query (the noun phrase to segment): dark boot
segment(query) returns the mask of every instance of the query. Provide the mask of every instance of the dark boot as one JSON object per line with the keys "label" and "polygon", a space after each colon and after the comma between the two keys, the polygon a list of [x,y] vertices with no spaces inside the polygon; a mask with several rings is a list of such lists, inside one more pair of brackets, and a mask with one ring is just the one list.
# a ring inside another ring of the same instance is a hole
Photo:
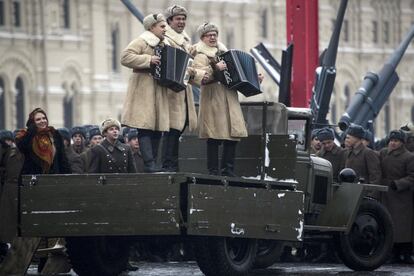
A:
{"label": "dark boot", "polygon": [[153,154],[153,149],[152,145],[151,136],[149,135],[140,135],[139,140],[140,149],[141,153],[144,163],[144,172],[152,173],[155,172],[159,172],[160,170],[156,168],[155,160]]}
{"label": "dark boot", "polygon": [[207,163],[208,173],[211,175],[219,175],[219,161],[218,154],[220,142],[219,140],[212,139],[208,139],[207,142]]}
{"label": "dark boot", "polygon": [[175,129],[170,129],[170,131],[164,135],[163,146],[163,170],[169,172],[177,172],[179,169],[178,165],[179,143],[179,139],[181,135],[180,131]]}
{"label": "dark boot", "polygon": [[235,173],[234,172],[234,163],[236,147],[237,142],[235,141],[230,141],[226,140],[223,144],[223,150],[221,164],[221,175],[225,176],[236,177]]}

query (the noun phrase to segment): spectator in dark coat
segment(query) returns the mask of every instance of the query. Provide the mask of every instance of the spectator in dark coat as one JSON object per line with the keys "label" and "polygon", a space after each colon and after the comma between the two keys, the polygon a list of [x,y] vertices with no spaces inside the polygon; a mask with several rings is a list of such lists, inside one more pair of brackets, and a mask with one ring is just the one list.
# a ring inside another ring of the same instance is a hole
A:
{"label": "spectator in dark coat", "polygon": [[75,152],[70,143],[71,139],[70,133],[68,129],[66,128],[59,128],[58,130],[61,135],[63,139],[65,150],[66,155],[69,163],[71,167],[72,173],[74,173],[79,174],[83,172],[83,168],[81,160],[79,154]]}
{"label": "spectator in dark coat", "polygon": [[394,247],[396,255],[401,262],[414,264],[414,260],[411,255],[412,249],[413,218],[414,208],[413,199],[414,177],[414,155],[407,150],[404,145],[406,137],[403,131],[399,130],[394,130],[389,133],[388,147],[381,150],[380,155],[381,166],[383,175],[382,184],[389,187],[389,191],[382,194],[382,201],[389,211],[392,217],[394,225]]}
{"label": "spectator in dark coat", "polygon": [[135,129],[130,129],[126,136],[127,138],[128,143],[130,146],[133,153],[133,155],[137,171],[138,172],[144,172],[144,162],[140,151],[138,137],[138,131]]}

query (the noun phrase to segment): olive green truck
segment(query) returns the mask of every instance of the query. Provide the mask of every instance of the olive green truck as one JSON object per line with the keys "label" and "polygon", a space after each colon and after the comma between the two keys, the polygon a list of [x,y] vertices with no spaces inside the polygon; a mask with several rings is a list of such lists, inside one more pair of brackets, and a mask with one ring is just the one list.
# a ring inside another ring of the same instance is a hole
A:
{"label": "olive green truck", "polygon": [[180,173],[132,174],[44,175],[26,175],[19,189],[19,235],[25,237],[66,237],[67,252],[74,270],[80,275],[116,275],[122,271],[128,258],[130,244],[141,239],[155,238],[175,239],[193,247],[195,259],[204,275],[247,275],[253,268],[264,268],[274,264],[284,245],[300,248],[306,243],[324,240],[331,241],[344,264],[354,270],[374,270],[386,261],[393,244],[393,227],[389,213],[378,201],[368,196],[371,192],[384,193],[387,187],[351,182],[333,183],[331,163],[309,153],[310,135],[312,116],[308,109],[288,108],[278,103],[251,103],[242,105],[249,135],[239,143],[236,155],[236,174],[242,177],[209,176],[206,172],[205,142],[192,135],[183,135],[180,147]]}

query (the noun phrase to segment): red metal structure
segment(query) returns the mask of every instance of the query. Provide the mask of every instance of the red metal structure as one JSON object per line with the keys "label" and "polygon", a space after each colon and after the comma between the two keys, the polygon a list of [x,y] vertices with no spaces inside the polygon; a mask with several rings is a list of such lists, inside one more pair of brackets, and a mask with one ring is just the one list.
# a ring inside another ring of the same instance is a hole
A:
{"label": "red metal structure", "polygon": [[315,76],[315,70],[318,65],[319,50],[318,49],[318,0],[286,0],[286,11],[287,43],[293,43],[294,47],[291,86],[291,107],[309,107],[312,94],[312,89]]}

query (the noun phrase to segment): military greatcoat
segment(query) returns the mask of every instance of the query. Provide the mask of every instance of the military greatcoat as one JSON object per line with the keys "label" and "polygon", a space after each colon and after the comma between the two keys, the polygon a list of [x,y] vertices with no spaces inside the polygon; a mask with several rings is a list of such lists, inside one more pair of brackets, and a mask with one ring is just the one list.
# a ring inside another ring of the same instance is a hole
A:
{"label": "military greatcoat", "polygon": [[88,172],[91,173],[135,173],[136,169],[133,157],[131,148],[127,145],[122,143],[117,140],[112,144],[105,138],[102,143],[90,149],[91,153],[91,159],[90,166]]}
{"label": "military greatcoat", "polygon": [[380,158],[383,175],[383,184],[390,186],[392,180],[395,184],[398,190],[389,189],[387,193],[383,193],[381,199],[391,214],[394,224],[394,239],[396,243],[411,242],[413,230],[413,218],[414,208],[413,199],[414,177],[414,154],[410,153],[403,145],[401,148],[391,151],[387,148],[382,149],[380,153]]}
{"label": "military greatcoat", "polygon": [[334,145],[331,151],[326,151],[322,148],[321,150],[316,153],[316,155],[327,160],[332,164],[333,176],[334,181],[338,182],[338,177],[340,172],[345,166],[345,156],[346,150],[342,149],[335,144]]}
{"label": "military greatcoat", "polygon": [[149,31],[146,31],[128,45],[123,51],[121,57],[121,64],[132,69],[132,74],[129,80],[127,92],[123,108],[123,112],[121,122],[124,125],[134,128],[146,129],[156,131],[169,131],[170,125],[169,120],[168,89],[159,85],[150,73],[150,66],[151,58],[154,54],[154,48],[158,45],[162,45],[168,41],[162,41]]}
{"label": "military greatcoat", "polygon": [[219,47],[210,47],[201,41],[194,46],[196,53],[193,65],[194,69],[207,72],[210,78],[205,83],[201,83],[204,74],[196,74],[195,82],[201,84],[201,90],[198,123],[199,123],[199,137],[203,139],[208,138],[239,141],[241,137],[247,137],[247,129],[238,98],[238,92],[233,90],[228,89],[223,85],[214,79],[214,64],[218,62],[217,56],[227,50],[223,44],[219,43]]}
{"label": "military greatcoat", "polygon": [[377,184],[381,184],[381,168],[378,154],[374,151],[368,148],[361,143],[351,150],[347,150],[346,155],[345,167],[353,169],[359,177],[364,179],[365,183]]}
{"label": "military greatcoat", "polygon": [[[197,126],[197,116],[194,103],[194,99],[192,90],[192,86],[188,84],[186,89],[177,93],[177,92],[168,89],[169,115],[170,124],[170,128],[181,131],[185,128],[186,119],[188,119],[188,127],[189,131],[194,131]],[[190,54],[191,42],[189,36],[185,32],[179,33],[176,32],[171,28],[167,26],[166,36],[169,42],[172,47],[178,48]]]}

